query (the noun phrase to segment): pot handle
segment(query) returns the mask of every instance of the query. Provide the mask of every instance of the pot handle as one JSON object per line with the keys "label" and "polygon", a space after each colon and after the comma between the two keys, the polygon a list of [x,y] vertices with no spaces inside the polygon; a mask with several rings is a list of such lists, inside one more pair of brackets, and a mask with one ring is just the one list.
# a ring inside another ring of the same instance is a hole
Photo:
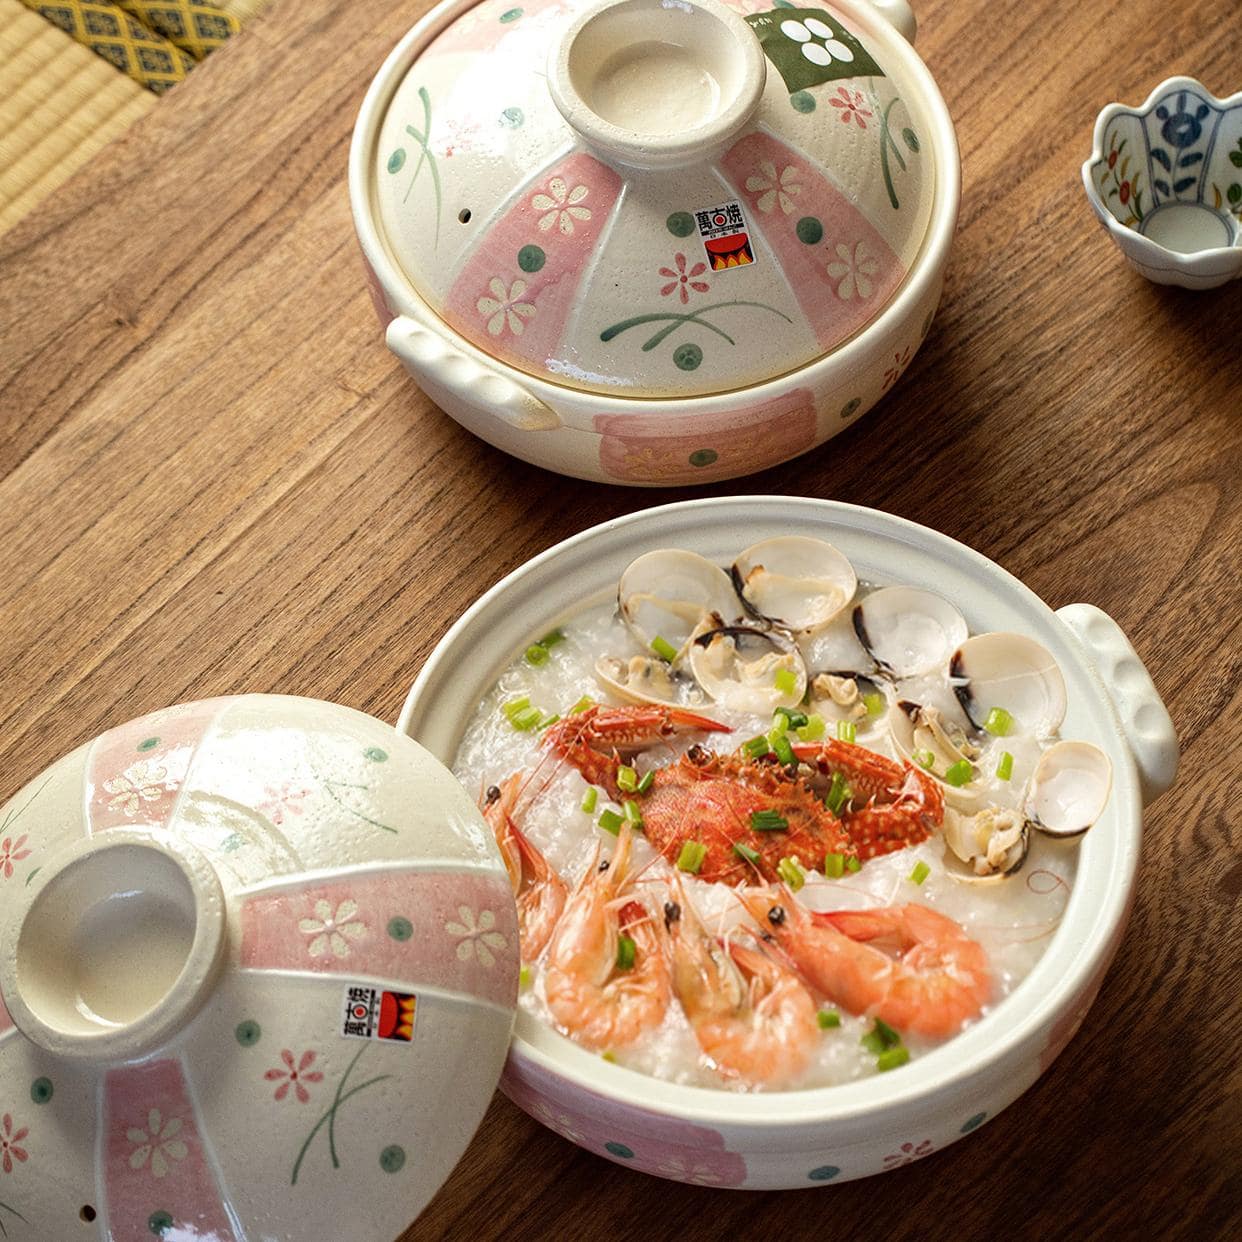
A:
{"label": "pot handle", "polygon": [[386,332],[386,344],[417,376],[424,375],[439,387],[468,398],[516,429],[523,431],[537,431],[558,429],[563,423],[557,413],[524,388],[454,347],[440,335],[407,316],[398,316],[389,323]]}
{"label": "pot handle", "polygon": [[870,0],[871,5],[909,42],[914,43],[917,30],[917,20],[909,4],[904,0]]}
{"label": "pot handle", "polygon": [[1104,685],[1120,719],[1123,732],[1137,766],[1143,803],[1149,806],[1173,784],[1179,761],[1178,739],[1170,716],[1149,673],[1119,625],[1107,614],[1093,605],[1078,603],[1059,608],[1056,614],[1074,634]]}

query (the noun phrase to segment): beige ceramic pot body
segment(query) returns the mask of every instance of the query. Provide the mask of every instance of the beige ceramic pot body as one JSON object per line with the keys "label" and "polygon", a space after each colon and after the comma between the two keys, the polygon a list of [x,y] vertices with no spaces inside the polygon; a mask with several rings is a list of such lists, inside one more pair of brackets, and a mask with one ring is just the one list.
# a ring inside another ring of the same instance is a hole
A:
{"label": "beige ceramic pot body", "polygon": [[960,168],[952,121],[928,71],[910,46],[914,21],[906,4],[846,0],[825,8],[776,8],[758,0],[608,0],[586,7],[563,0],[446,0],[409,31],[374,78],[356,124],[350,159],[351,204],[374,301],[389,346],[428,395],[465,428],[519,458],[562,473],[603,482],[651,486],[704,483],[754,472],[808,451],[852,423],[894,386],[928,332],[939,299],[959,202]]}
{"label": "beige ceramic pot body", "polygon": [[1178,751],[1172,724],[1148,675],[1116,623],[1091,605],[1075,604],[1053,612],[1019,582],[986,558],[934,531],[877,511],[820,500],[757,496],[686,502],[645,511],[596,527],[537,556],[482,597],[440,642],[408,695],[399,726],[451,764],[468,717],[502,670],[534,637],[615,593],[618,576],[633,557],[657,547],[686,548],[727,566],[743,545],[770,537],[800,533],[829,540],[848,556],[863,581],[921,586],[956,601],[973,631],[1015,631],[1036,637],[1056,657],[1069,691],[1064,736],[1092,741],[1109,755],[1116,781],[1105,813],[1081,842],[1077,879],[1059,928],[1029,977],[984,1020],[898,1072],[825,1089],[744,1095],[662,1082],[600,1060],[520,1009],[502,1087],[524,1110],[574,1143],[627,1167],[694,1184],[765,1189],[812,1187],[881,1172],[933,1153],[983,1125],[1030,1087],[1071,1039],[1096,995],[1123,933],[1134,891],[1144,806],[1173,781]]}
{"label": "beige ceramic pot body", "polygon": [[0,1234],[11,1242],[206,1240],[217,1242],[392,1242],[451,1171],[488,1106],[509,1042],[518,971],[516,910],[496,845],[469,796],[423,749],[378,720],[337,705],[281,696],[252,695],[184,704],[120,725],[60,760],[0,809]]}

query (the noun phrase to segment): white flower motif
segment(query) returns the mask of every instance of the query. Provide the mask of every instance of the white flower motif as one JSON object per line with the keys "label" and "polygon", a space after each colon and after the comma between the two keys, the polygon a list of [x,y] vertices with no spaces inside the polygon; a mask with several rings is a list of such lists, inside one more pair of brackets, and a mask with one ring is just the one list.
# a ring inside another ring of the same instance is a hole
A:
{"label": "white flower motif", "polygon": [[516,336],[522,335],[524,328],[524,320],[534,316],[536,309],[534,305],[519,300],[526,291],[526,282],[520,279],[516,280],[507,288],[500,277],[493,277],[489,283],[489,288],[494,297],[480,297],[476,304],[477,310],[488,318],[487,329],[491,336],[500,336],[506,327]]}
{"label": "white flower motif", "polygon": [[532,207],[543,214],[538,221],[540,231],[547,231],[557,225],[561,234],[570,235],[574,232],[574,220],[585,221],[591,219],[591,211],[587,208],[579,205],[589,194],[588,186],[580,184],[570,190],[562,178],[554,177],[544,191],[535,194],[531,201]]}
{"label": "white flower motif", "polygon": [[169,1171],[169,1161],[180,1161],[185,1159],[188,1153],[187,1145],[180,1136],[183,1124],[180,1118],[174,1117],[164,1120],[159,1109],[151,1109],[148,1114],[146,1129],[131,1127],[126,1130],[126,1139],[135,1146],[129,1157],[129,1166],[135,1170],[143,1168],[149,1161],[152,1174],[158,1179],[164,1178]]}
{"label": "white flower motif", "polygon": [[761,194],[755,203],[760,212],[769,213],[778,203],[783,213],[790,214],[794,208],[793,197],[800,192],[801,186],[797,179],[799,173],[791,166],[787,166],[778,174],[773,161],[762,161],[759,166],[759,172],[748,177],[745,183],[746,190]]}
{"label": "white flower motif", "polygon": [[544,1102],[539,1102],[535,1108],[535,1113],[541,1122],[569,1141],[580,1144],[584,1141],[584,1134],[574,1123],[574,1119],[565,1113],[556,1111]]}
{"label": "white flower motif", "polygon": [[164,791],[168,772],[162,765],[147,760],[143,760],[136,763],[120,775],[104,782],[103,790],[114,795],[107,804],[111,808],[119,808],[127,817],[135,814],[143,801],[152,801],[160,797]]}
{"label": "white flower motif", "polygon": [[367,930],[366,924],[353,918],[358,912],[358,904],[351,899],[341,901],[334,912],[329,902],[321,899],[316,902],[314,910],[316,918],[302,918],[298,924],[299,932],[312,937],[308,947],[311,958],[325,957],[330,953],[339,960],[350,955],[349,941],[361,938]]}
{"label": "white flower motif", "polygon": [[850,48],[836,37],[832,28],[818,18],[811,17],[803,20],[787,20],[781,23],[780,30],[788,38],[799,44],[802,56],[811,63],[820,66],[827,66],[834,60],[848,63],[854,61],[854,55]]}
{"label": "white flower motif", "polygon": [[878,260],[869,251],[865,242],[859,241],[852,250],[846,243],[837,243],[835,250],[840,259],[827,264],[828,275],[839,280],[836,290],[837,296],[843,300],[850,300],[856,294],[861,301],[867,299],[873,291],[873,284],[870,278],[879,270]]}
{"label": "white flower motif", "polygon": [[657,1167],[656,1172],[661,1175],[690,1184],[709,1186],[722,1184],[724,1179],[720,1173],[708,1165],[685,1161],[678,1157],[666,1157]]}
{"label": "white flower motif", "polygon": [[493,951],[507,949],[508,943],[504,935],[494,930],[496,920],[492,910],[483,910],[477,916],[468,906],[462,905],[457,909],[460,922],[450,921],[444,925],[445,930],[451,935],[462,939],[455,949],[458,960],[465,962],[476,956],[484,968],[490,968],[495,962]]}

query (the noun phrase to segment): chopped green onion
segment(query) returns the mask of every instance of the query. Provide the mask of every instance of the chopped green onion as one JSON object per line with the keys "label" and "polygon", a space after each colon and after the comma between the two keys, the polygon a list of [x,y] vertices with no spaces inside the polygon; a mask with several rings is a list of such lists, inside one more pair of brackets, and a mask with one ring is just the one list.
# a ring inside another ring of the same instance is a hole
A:
{"label": "chopped green onion", "polygon": [[1014,757],[1010,752],[1004,751],[1001,755],[996,770],[996,774],[997,778],[1007,781],[1011,779],[1013,769]]}
{"label": "chopped green onion", "polygon": [[827,878],[840,878],[844,875],[845,863],[845,857],[842,853],[829,853],[825,855],[823,872]]}
{"label": "chopped green onion", "polygon": [[817,1014],[817,1019],[818,1025],[821,1030],[825,1030],[839,1027],[841,1023],[840,1014],[834,1010],[819,1010]]}
{"label": "chopped green onion", "polygon": [[625,821],[623,817],[610,809],[605,809],[601,814],[597,825],[603,830],[615,836],[619,835],[620,828]]}
{"label": "chopped green onion", "polygon": [[532,979],[531,971],[529,966],[524,964],[520,967],[519,976],[519,984],[521,989],[526,989],[530,987]]}
{"label": "chopped green onion", "polygon": [[625,819],[629,821],[633,827],[640,829],[643,827],[643,818],[637,803],[632,800],[626,800],[623,804],[623,810]]}
{"label": "chopped green onion", "polygon": [[636,792],[643,794],[647,793],[650,789],[655,779],[655,772],[653,768],[644,774],[638,783]]}
{"label": "chopped green onion", "polygon": [[989,712],[984,722],[983,728],[994,736],[999,737],[1007,736],[1012,729],[1014,722],[1013,716],[1006,710],[1000,707],[993,707]]}
{"label": "chopped green onion", "polygon": [[931,869],[925,861],[921,860],[916,863],[908,879],[916,885],[921,885],[929,875]]}
{"label": "chopped green onion", "polygon": [[600,1054],[603,1061],[612,1064],[616,1063],[616,1054],[610,1050],[607,1050]]}
{"label": "chopped green onion", "polygon": [[907,1063],[910,1057],[908,1049],[902,1044],[882,1051],[877,1057],[876,1063],[878,1071],[885,1072],[899,1067]]}
{"label": "chopped green onion", "polygon": [[763,735],[758,735],[743,744],[743,749],[753,758],[758,758],[768,753],[771,748],[767,737]]}
{"label": "chopped green onion", "polygon": [[860,1041],[861,1045],[869,1051],[877,1055],[901,1045],[901,1037],[900,1033],[883,1021],[877,1018],[872,1029],[863,1035]]}
{"label": "chopped green onion", "polygon": [[756,850],[742,843],[738,842],[733,845],[733,852],[745,861],[749,862],[753,865],[758,865],[761,856]]}
{"label": "chopped green onion", "polygon": [[517,712],[510,717],[510,721],[514,728],[520,731],[527,731],[533,728],[541,721],[543,713],[538,707],[528,707]]}
{"label": "chopped green onion", "polygon": [[782,734],[773,739],[769,738],[772,743],[772,748],[782,766],[786,766],[796,763],[796,758],[786,735]]}
{"label": "chopped green onion", "polygon": [[541,731],[545,730],[561,720],[561,716],[555,713],[545,717],[540,722],[539,727]]}
{"label": "chopped green onion", "polygon": [[946,782],[955,787],[963,786],[973,779],[974,773],[973,768],[969,761],[964,759],[956,762],[947,769],[944,776]]}
{"label": "chopped green onion", "polygon": [[869,716],[875,716],[883,712],[886,704],[885,696],[879,692],[862,695],[862,700]]}
{"label": "chopped green onion", "polygon": [[529,697],[524,696],[519,698],[508,701],[502,705],[502,711],[511,722],[516,714],[530,707],[530,702]]}
{"label": "chopped green onion", "polygon": [[805,883],[805,873],[796,857],[782,857],[778,863],[777,870],[780,877],[792,891],[797,892]]}
{"label": "chopped green onion", "polygon": [[657,635],[652,641],[650,645],[652,650],[666,662],[671,663],[677,658],[677,649],[661,636]]}
{"label": "chopped green onion", "polygon": [[774,810],[766,809],[750,813],[750,828],[755,831],[776,831],[788,829],[788,823],[787,819]]}
{"label": "chopped green onion", "polygon": [[623,792],[634,792],[638,784],[638,774],[634,768],[626,765],[620,765],[616,775],[616,784]]}
{"label": "chopped green onion", "polygon": [[837,727],[836,731],[838,740],[848,743],[854,743],[856,739],[856,726],[853,721],[845,720],[841,720],[837,722]]}
{"label": "chopped green onion", "polygon": [[787,695],[795,693],[797,686],[797,676],[792,669],[782,667],[777,670],[774,676],[774,686],[782,694]]}
{"label": "chopped green onion", "polygon": [[934,752],[930,750],[916,750],[913,754],[913,758],[916,763],[927,771],[933,771],[935,760]]}
{"label": "chopped green onion", "polygon": [[595,701],[588,696],[584,695],[570,708],[567,714],[578,714],[595,705]]}
{"label": "chopped green onion", "polygon": [[820,740],[824,737],[826,728],[825,721],[821,715],[814,713],[806,717],[806,723],[797,729],[798,736],[803,741],[808,742]]}
{"label": "chopped green onion", "polygon": [[683,845],[676,861],[676,866],[679,870],[693,874],[698,874],[709,850],[701,842],[691,841],[686,841]]}
{"label": "chopped green onion", "polygon": [[857,872],[861,870],[861,861],[855,856],[847,856],[845,864],[846,870],[850,872]]}
{"label": "chopped green onion", "polygon": [[766,736],[771,743],[777,738],[785,735],[789,727],[788,719],[780,712],[774,714],[772,726],[768,730]]}
{"label": "chopped green onion", "polygon": [[852,791],[840,772],[834,772],[831,785],[824,803],[833,814],[838,814],[843,806],[852,795]]}
{"label": "chopped green onion", "polygon": [[540,638],[537,645],[546,650],[565,640],[565,635],[561,629],[557,628]]}
{"label": "chopped green onion", "polygon": [[773,718],[774,724],[778,723],[777,717],[783,717],[786,729],[797,729],[804,726],[808,723],[808,716],[800,711],[782,706],[778,706],[775,710]]}
{"label": "chopped green onion", "polygon": [[599,790],[594,786],[590,786],[584,795],[581,804],[581,810],[585,813],[592,814],[596,808]]}
{"label": "chopped green onion", "polygon": [[633,968],[635,961],[636,944],[633,939],[621,933],[618,937],[617,945],[616,966],[618,970],[629,970]]}
{"label": "chopped green onion", "polygon": [[527,662],[533,666],[540,666],[546,664],[550,658],[547,650],[541,644],[532,644],[525,649],[525,658]]}

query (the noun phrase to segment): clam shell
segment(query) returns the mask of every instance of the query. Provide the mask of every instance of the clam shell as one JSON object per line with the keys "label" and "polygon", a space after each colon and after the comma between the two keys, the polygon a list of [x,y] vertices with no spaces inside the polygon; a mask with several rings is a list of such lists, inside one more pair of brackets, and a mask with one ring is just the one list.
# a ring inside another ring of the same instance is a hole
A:
{"label": "clam shell", "polygon": [[618,584],[618,607],[623,620],[645,651],[658,635],[682,655],[691,636],[707,616],[716,612],[722,625],[738,620],[743,611],[728,574],[703,556],[681,549],[657,549],[639,556],[623,572]]}
{"label": "clam shell", "polygon": [[[801,703],[807,689],[807,670],[797,645],[779,630],[752,626],[727,626],[706,630],[696,636],[689,649],[689,663],[698,684],[715,702],[728,709],[768,716],[778,707],[794,707]],[[776,672],[783,667],[792,670],[795,679],[792,690],[783,693],[775,684]]]}
{"label": "clam shell", "polygon": [[595,661],[594,670],[596,679],[605,690],[620,701],[635,704],[668,704],[701,705],[706,697],[698,688],[686,685],[687,679],[679,677],[667,663],[656,657],[634,656],[627,660],[617,656],[601,656]]}
{"label": "clam shell", "polygon": [[797,632],[811,632],[826,625],[852,601],[857,588],[857,576],[848,558],[830,543],[803,535],[771,538],[752,545],[737,557],[731,571],[734,587],[751,612],[760,618]]}
{"label": "clam shell", "polygon": [[856,634],[881,671],[895,678],[914,676],[946,665],[952,655],[967,639],[968,627],[960,612],[948,601],[934,593],[911,587],[895,586],[880,589],[864,597],[853,609],[852,619]]}
{"label": "clam shell", "polygon": [[1063,676],[1053,656],[1037,641],[1025,635],[994,631],[964,641],[954,654],[950,663],[950,674],[955,682],[955,692],[964,711],[975,727],[982,728],[993,707],[1003,708],[1014,718],[1015,730],[1043,738],[1056,732],[1064,718],[1066,707],[1066,691]]}
{"label": "clam shell", "polygon": [[1087,831],[1103,812],[1111,790],[1112,766],[1108,756],[1096,746],[1082,741],[1065,741],[1055,744],[1043,753],[1035,769],[1026,801],[1027,814],[1033,826],[1046,835],[1058,838],[1075,837]]}
{"label": "clam shell", "polygon": [[1029,852],[1030,824],[1020,812],[1008,812],[988,807],[973,815],[963,815],[947,807],[942,831],[946,846],[946,870],[955,880],[978,883],[996,882],[1011,875],[1021,868]]}
{"label": "clam shell", "polygon": [[940,786],[948,804],[967,814],[971,814],[981,807],[981,795],[969,785],[953,786],[944,781],[943,774],[953,764],[964,759],[973,763],[975,758],[960,748],[941,712],[936,708],[899,698],[890,708],[887,717],[889,732],[895,746],[902,757],[913,763],[915,751],[930,751],[935,757],[933,767],[928,773]]}

